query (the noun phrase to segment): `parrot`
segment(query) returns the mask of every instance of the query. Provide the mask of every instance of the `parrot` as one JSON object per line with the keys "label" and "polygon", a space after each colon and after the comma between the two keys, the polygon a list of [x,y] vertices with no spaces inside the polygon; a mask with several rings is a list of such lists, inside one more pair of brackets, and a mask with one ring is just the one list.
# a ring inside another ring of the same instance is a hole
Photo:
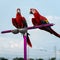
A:
{"label": "parrot", "polygon": [[[38,9],[32,8],[31,7],[29,13],[33,15],[34,17],[30,20],[32,20],[32,24],[35,26],[45,24],[49,24],[50,23],[47,18],[41,15],[37,10]],[[38,28],[40,29],[48,32],[54,35],[55,35],[55,36],[60,38],[60,34],[59,34],[52,29],[51,26],[47,26],[49,27]]]}
{"label": "parrot", "polygon": [[[12,18],[12,22],[13,26],[17,28],[18,29],[26,27],[28,27],[25,17],[23,17],[21,13],[21,9],[19,8],[17,8],[16,13],[16,18]],[[28,35],[30,34],[28,32],[27,35],[27,43],[31,48],[32,46],[30,39]],[[16,34],[20,32],[17,31],[16,32],[12,32]]]}

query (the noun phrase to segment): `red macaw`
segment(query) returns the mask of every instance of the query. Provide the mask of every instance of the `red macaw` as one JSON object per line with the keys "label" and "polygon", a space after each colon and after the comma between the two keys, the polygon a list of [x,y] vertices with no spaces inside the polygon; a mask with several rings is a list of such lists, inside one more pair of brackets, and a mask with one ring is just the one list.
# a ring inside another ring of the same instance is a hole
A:
{"label": "red macaw", "polygon": [[[18,29],[26,27],[28,27],[27,24],[26,20],[21,14],[21,12],[19,8],[17,9],[16,18],[12,18],[12,24]],[[32,45],[28,35],[30,34],[28,32],[27,34],[27,42],[30,47],[32,47]],[[13,33],[18,33],[18,31],[17,31]]]}
{"label": "red macaw", "polygon": [[[34,26],[44,24],[49,24],[49,23],[46,17],[43,16],[39,14],[39,13],[36,9],[32,8],[30,10],[30,14],[33,14],[34,18],[32,18],[32,22]],[[60,38],[60,34],[59,34],[56,32],[49,26],[50,27],[46,27],[40,28],[38,29],[44,30]]]}

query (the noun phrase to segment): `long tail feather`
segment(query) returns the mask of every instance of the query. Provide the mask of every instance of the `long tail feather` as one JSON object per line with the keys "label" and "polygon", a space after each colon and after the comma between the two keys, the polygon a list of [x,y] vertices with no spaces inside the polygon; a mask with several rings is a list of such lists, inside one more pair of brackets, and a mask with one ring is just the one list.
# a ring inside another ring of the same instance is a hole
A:
{"label": "long tail feather", "polygon": [[32,46],[32,44],[30,40],[28,34],[27,37],[27,43],[31,48]]}
{"label": "long tail feather", "polygon": [[59,34],[56,32],[51,28],[50,27],[50,32],[56,36],[60,38],[60,34]]}
{"label": "long tail feather", "polygon": [[59,34],[56,32],[50,27],[42,29],[44,30],[60,38],[60,34]]}
{"label": "long tail feather", "polygon": [[60,38],[60,34],[59,34],[56,32],[50,27],[46,27],[42,28],[38,28],[40,29],[48,32],[54,35],[55,35],[55,36]]}

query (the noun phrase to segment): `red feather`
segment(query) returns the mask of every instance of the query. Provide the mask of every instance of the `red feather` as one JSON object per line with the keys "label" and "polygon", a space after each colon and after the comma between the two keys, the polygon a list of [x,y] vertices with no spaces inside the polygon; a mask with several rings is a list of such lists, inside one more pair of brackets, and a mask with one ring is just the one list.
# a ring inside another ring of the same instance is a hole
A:
{"label": "red feather", "polygon": [[[27,27],[27,23],[25,18],[23,17],[22,16],[19,12],[17,12],[16,17],[17,18],[12,18],[12,24],[17,28],[22,28]],[[27,44],[31,47],[32,47],[31,40],[30,42],[29,36],[27,36]],[[27,34],[28,35],[28,32]]]}
{"label": "red feather", "polygon": [[[49,23],[46,17],[43,16],[39,14],[39,13],[36,9],[32,8],[34,9],[30,9],[30,13],[34,15],[34,18],[32,18],[32,22],[34,26],[44,24],[48,24]],[[60,34],[59,34],[56,32],[50,27],[44,27],[39,29],[44,30],[60,38]]]}

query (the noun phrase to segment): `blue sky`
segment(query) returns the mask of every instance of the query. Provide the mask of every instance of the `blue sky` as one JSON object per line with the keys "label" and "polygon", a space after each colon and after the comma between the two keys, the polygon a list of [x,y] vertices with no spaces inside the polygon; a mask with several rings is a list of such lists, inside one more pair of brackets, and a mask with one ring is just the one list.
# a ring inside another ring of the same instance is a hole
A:
{"label": "blue sky", "polygon": [[[12,25],[11,20],[12,19],[10,18],[15,17],[17,7],[18,8],[20,8],[23,16],[26,18],[28,25],[28,26],[32,26],[31,19],[33,16],[29,14],[29,9],[32,8],[36,8],[39,12],[40,14],[46,17],[48,17],[46,18],[50,21],[49,22],[56,24],[52,27],[56,32],[60,33],[60,27],[59,29],[60,23],[60,15],[59,11],[60,13],[60,7],[59,9],[60,4],[60,0],[0,0],[0,32],[4,30],[12,29],[16,28]],[[56,45],[57,51],[57,57],[59,57],[59,52],[58,52],[60,49],[59,45],[60,47],[60,38],[59,38],[55,36],[50,34],[50,33],[37,29],[35,30],[27,31],[30,33],[30,37],[33,47],[31,48],[29,48],[29,57],[32,57],[37,58],[41,56],[42,57],[48,58],[49,57],[54,56],[54,48]],[[0,56],[3,56],[11,58],[9,57],[11,56],[15,57],[18,56],[23,56],[23,38],[21,34],[13,35],[15,34],[10,33],[8,34],[3,34],[5,35],[0,34]],[[39,51],[37,50],[42,49],[43,51]],[[47,51],[46,53],[45,51],[46,49]],[[39,53],[41,54],[38,54]]]}

